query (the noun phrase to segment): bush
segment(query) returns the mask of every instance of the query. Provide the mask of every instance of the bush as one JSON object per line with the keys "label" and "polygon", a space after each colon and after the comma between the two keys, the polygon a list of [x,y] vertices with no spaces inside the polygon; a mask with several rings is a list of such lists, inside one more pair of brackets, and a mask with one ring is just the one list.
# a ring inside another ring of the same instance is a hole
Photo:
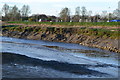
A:
{"label": "bush", "polygon": [[7,22],[10,23],[15,23],[28,24],[26,25],[31,24],[43,24],[56,25],[56,24],[59,25],[74,26],[72,25],[85,26],[89,26],[87,27],[92,26],[110,26],[108,27],[116,26],[120,25],[120,23],[118,22],[28,22],[18,21],[14,21],[12,22]]}

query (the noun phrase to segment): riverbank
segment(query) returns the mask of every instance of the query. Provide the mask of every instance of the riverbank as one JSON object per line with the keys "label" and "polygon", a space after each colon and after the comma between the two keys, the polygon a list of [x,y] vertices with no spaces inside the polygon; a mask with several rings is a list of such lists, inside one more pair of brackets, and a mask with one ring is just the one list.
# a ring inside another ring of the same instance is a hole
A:
{"label": "riverbank", "polygon": [[11,24],[2,26],[3,28],[2,27],[2,32],[1,36],[5,36],[19,38],[29,39],[38,40],[42,40],[58,42],[75,43],[91,47],[94,47],[103,49],[119,53],[120,51],[119,47],[118,46],[118,42],[119,40],[118,35],[118,31],[116,31],[116,29],[111,30],[103,29],[99,27],[100,28],[92,27],[82,27],[84,26],[78,27],[56,27],[51,25],[44,27],[45,25],[44,26],[40,25],[26,25]]}

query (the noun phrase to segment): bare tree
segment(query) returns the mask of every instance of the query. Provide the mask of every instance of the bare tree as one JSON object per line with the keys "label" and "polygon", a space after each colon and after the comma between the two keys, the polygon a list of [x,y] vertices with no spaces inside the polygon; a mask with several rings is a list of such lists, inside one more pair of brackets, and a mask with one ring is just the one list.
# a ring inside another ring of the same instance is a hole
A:
{"label": "bare tree", "polygon": [[91,19],[92,11],[88,11],[88,21],[91,22]]}
{"label": "bare tree", "polygon": [[80,15],[80,7],[76,7],[75,11],[75,15]]}
{"label": "bare tree", "polygon": [[107,13],[108,15],[107,11],[102,11],[102,15],[100,16],[105,17],[107,17]]}
{"label": "bare tree", "polygon": [[79,22],[80,18],[80,7],[76,7],[75,11],[75,15],[72,17],[72,21],[75,22]]}
{"label": "bare tree", "polygon": [[117,9],[113,11],[113,14],[115,18],[120,18],[119,14],[120,16],[120,10],[118,9]]}
{"label": "bare tree", "polygon": [[102,21],[107,21],[108,20],[107,17],[108,15],[107,11],[102,11],[101,18]]}
{"label": "bare tree", "polygon": [[87,9],[84,7],[80,8],[83,10],[81,10],[82,16],[82,22],[85,22],[86,12],[87,14]]}
{"label": "bare tree", "polygon": [[100,15],[98,13],[95,15],[94,22],[100,22]]}
{"label": "bare tree", "polygon": [[[21,12],[22,20],[23,20],[27,17],[28,17],[28,16],[30,13],[30,7],[27,5],[23,5],[22,10],[21,8]],[[24,18],[24,19],[23,19],[23,18]]]}
{"label": "bare tree", "polygon": [[23,5],[23,6],[21,10],[21,15],[25,17],[27,17],[30,13],[30,7],[27,5]]}
{"label": "bare tree", "polygon": [[12,7],[11,8],[8,14],[10,20],[15,21],[15,20],[19,20],[20,18],[20,12],[17,6],[16,5]]}
{"label": "bare tree", "polygon": [[68,22],[70,21],[70,12],[69,8],[65,7],[67,8],[63,8],[59,15],[61,16],[59,17],[63,20],[61,21]]}
{"label": "bare tree", "polygon": [[5,16],[5,20],[7,20],[9,11],[9,5],[5,4],[4,4],[2,8],[2,11]]}

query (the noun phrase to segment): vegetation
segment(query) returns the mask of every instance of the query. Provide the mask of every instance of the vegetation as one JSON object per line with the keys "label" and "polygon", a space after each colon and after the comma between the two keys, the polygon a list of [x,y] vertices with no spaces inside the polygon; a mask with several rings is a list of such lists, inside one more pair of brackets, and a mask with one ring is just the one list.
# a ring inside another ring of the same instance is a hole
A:
{"label": "vegetation", "polygon": [[[53,16],[42,14],[33,14],[30,16],[29,17],[30,11],[30,7],[27,5],[23,5],[21,9],[19,9],[16,5],[12,6],[10,6],[6,4],[4,4],[1,11],[3,13],[0,13],[0,14],[4,15],[2,17],[2,21],[33,21],[40,22],[38,21],[43,22],[49,22],[47,21],[52,22],[106,22],[110,21],[111,22],[113,20],[119,20],[120,18],[119,13],[120,15],[119,10],[119,9],[114,10],[113,12],[102,11],[101,14],[97,13],[93,15],[91,14],[94,13],[90,10],[89,12],[86,7],[82,6],[84,7],[79,7],[79,6],[75,8],[75,14],[71,15],[71,12],[69,8],[67,7],[63,8],[58,14],[60,15],[56,16],[52,15]],[[72,25],[71,23],[70,25]]]}
{"label": "vegetation", "polygon": [[67,8],[63,8],[59,15],[60,15],[62,21],[65,22],[70,22],[70,10],[66,7]]}
{"label": "vegetation", "polygon": [[[89,36],[94,36],[104,38],[118,39],[118,38],[120,34],[118,31],[112,31],[108,29],[104,29],[90,28],[86,27],[74,28],[69,27],[63,28],[65,27],[58,27],[60,28],[56,27],[58,28],[54,27],[43,27],[37,26],[33,27],[27,26],[24,27],[19,25],[13,25],[15,26],[11,25],[13,26],[10,25],[6,25],[8,26],[3,26],[2,30],[4,31],[5,30],[15,31],[24,32],[25,31],[37,33],[38,32],[44,32],[48,31],[56,34],[64,34],[69,33],[76,34],[80,35],[81,34]],[[29,24],[28,21],[27,24]],[[67,25],[69,24],[64,24]],[[48,24],[50,24],[49,22]],[[25,23],[26,25],[26,22]]]}
{"label": "vegetation", "polygon": [[20,10],[21,9],[17,9],[19,8],[15,5],[12,7],[6,4],[4,4],[2,8],[2,14],[5,16],[2,16],[2,20],[5,21],[17,21],[24,20],[28,20],[28,14],[30,13],[30,9],[28,5],[23,5],[22,9]]}
{"label": "vegetation", "polygon": [[114,39],[118,39],[119,35],[118,37],[119,33],[118,31],[112,31],[105,29],[90,29],[84,28],[80,28],[78,32],[78,34],[83,34],[91,36],[95,36],[103,38],[109,38]]}
{"label": "vegetation", "polygon": [[91,22],[93,23],[89,22],[30,22],[16,21],[9,21],[11,22],[7,22],[10,23],[21,24],[25,24],[29,25],[34,24],[43,24],[56,25],[60,25],[71,26],[75,26],[73,25],[78,26],[83,26],[87,27],[92,26],[109,26],[110,27],[119,26],[120,24],[119,22]]}

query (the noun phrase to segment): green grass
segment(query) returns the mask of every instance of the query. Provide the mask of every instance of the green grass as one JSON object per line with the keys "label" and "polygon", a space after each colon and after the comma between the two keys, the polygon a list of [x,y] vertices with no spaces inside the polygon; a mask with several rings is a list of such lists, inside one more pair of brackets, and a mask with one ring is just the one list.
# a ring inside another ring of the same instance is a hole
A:
{"label": "green grass", "polygon": [[118,31],[112,31],[105,29],[94,29],[86,28],[88,29],[83,28],[85,29],[81,28],[80,28],[78,32],[77,30],[77,34],[82,34],[90,36],[95,36],[105,38],[118,39],[118,38],[120,34]]}
{"label": "green grass", "polygon": [[111,26],[109,27],[115,26],[119,26],[120,24],[120,22],[30,22],[16,21],[12,21],[14,22],[9,22],[7,23],[12,23],[25,24],[29,25],[34,24],[42,24],[55,25],[60,25],[71,26],[75,25],[78,26],[76,25],[81,26],[87,26],[85,27],[89,26],[87,27],[92,26]]}
{"label": "green grass", "polygon": [[16,31],[15,30],[20,32],[26,30],[30,32],[42,32],[40,31],[45,32],[47,30],[54,33],[59,34],[63,34],[69,32],[73,34],[82,34],[90,36],[96,36],[104,38],[118,39],[118,38],[120,34],[118,31],[120,30],[120,29],[118,30],[114,29],[117,31],[111,31],[111,29],[105,29],[89,28],[85,27],[88,26],[109,26],[107,27],[119,26],[120,23],[118,22],[97,22],[93,23],[87,22],[7,22],[9,23],[13,23],[26,24],[30,24],[28,25],[33,24],[42,24],[57,25],[55,24],[60,25],[65,25],[70,26],[77,25],[84,26],[80,28],[73,28],[75,29],[68,27],[64,28],[62,27],[58,28],[52,27],[45,27],[47,28],[43,27],[36,27],[38,26],[34,27],[31,27],[27,26],[29,27],[24,27],[17,25],[8,25],[5,27],[3,28],[7,29],[12,30]]}

